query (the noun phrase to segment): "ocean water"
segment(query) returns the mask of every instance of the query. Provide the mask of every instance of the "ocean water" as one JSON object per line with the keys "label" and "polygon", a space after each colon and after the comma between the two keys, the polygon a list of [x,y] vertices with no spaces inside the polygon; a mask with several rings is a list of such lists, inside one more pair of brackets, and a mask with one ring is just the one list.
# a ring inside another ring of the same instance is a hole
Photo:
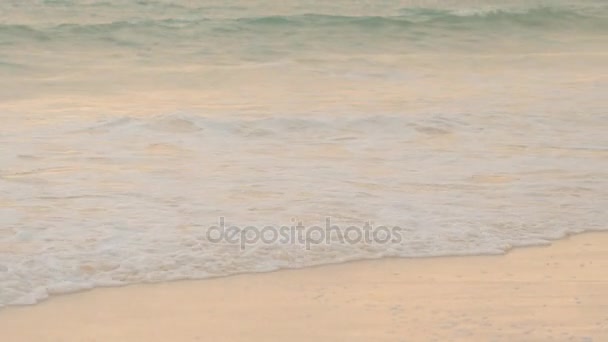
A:
{"label": "ocean water", "polygon": [[[35,303],[51,295],[102,286],[211,277],[382,257],[414,257],[503,253],[516,246],[546,244],[565,235],[608,228],[608,1],[440,1],[388,0],[366,1],[254,1],[2,0],[0,10],[0,306]],[[208,230],[223,217],[228,226],[322,225],[328,217],[341,229],[366,223],[400,228],[400,240],[387,243],[322,243],[307,247],[293,242],[253,242],[245,246],[213,240]]]}

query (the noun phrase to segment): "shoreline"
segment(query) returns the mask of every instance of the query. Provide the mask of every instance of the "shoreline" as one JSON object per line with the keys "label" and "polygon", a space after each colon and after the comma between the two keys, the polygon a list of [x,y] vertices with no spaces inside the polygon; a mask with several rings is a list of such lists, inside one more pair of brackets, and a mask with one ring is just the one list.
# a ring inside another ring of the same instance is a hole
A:
{"label": "shoreline", "polygon": [[372,262],[380,260],[416,260],[439,259],[468,258],[480,258],[505,256],[519,250],[542,248],[551,247],[556,243],[583,235],[608,234],[608,231],[596,230],[582,231],[584,232],[567,233],[558,238],[547,238],[545,243],[538,243],[519,245],[511,245],[501,252],[476,254],[458,254],[402,257],[396,256],[385,256],[374,258],[348,260],[324,263],[295,267],[270,269],[265,271],[240,272],[199,278],[189,278],[151,282],[130,283],[107,285],[99,285],[71,291],[51,293],[47,296],[33,303],[21,304],[8,304],[0,307],[0,313],[6,309],[36,306],[40,304],[59,297],[76,295],[92,291],[108,289],[136,287],[143,286],[152,286],[164,284],[179,283],[197,282],[227,278],[270,273],[297,271],[307,269],[312,269],[360,263]]}
{"label": "shoreline", "polygon": [[0,339],[10,341],[154,341],[197,341],[202,340],[243,341],[260,340],[293,341],[324,340],[427,341],[436,340],[467,341],[473,340],[608,341],[608,234],[602,232],[589,232],[564,237],[545,246],[516,247],[504,254],[485,256],[457,256],[418,258],[383,258],[260,273],[249,273],[215,278],[101,288],[63,295],[56,295],[32,306],[10,306],[0,309]]}

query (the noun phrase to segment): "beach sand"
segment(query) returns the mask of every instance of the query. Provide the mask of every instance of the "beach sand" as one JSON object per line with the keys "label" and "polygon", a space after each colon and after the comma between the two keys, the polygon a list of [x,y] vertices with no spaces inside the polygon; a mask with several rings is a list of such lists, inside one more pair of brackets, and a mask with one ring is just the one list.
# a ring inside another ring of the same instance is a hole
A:
{"label": "beach sand", "polygon": [[0,341],[12,342],[49,341],[71,342],[96,341],[128,342],[233,341],[600,341],[608,341],[608,234],[588,233],[555,242],[550,246],[515,249],[506,255],[415,259],[385,259],[259,274],[250,274],[214,279],[100,289],[52,298],[37,305],[25,307],[11,307],[0,310]]}

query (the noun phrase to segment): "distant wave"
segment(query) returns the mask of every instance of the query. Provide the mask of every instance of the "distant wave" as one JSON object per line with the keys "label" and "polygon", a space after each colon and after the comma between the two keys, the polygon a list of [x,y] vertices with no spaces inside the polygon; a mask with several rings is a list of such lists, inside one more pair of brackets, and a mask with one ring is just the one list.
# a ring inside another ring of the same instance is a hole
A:
{"label": "distant wave", "polygon": [[559,24],[561,27],[566,19],[569,23],[588,24],[603,24],[604,27],[608,27],[603,17],[581,13],[575,10],[557,9],[546,7],[541,7],[522,11],[508,11],[504,10],[482,11],[462,11],[427,9],[403,9],[402,15],[385,17],[377,16],[344,16],[309,14],[293,16],[273,16],[254,18],[238,19],[238,21],[253,25],[302,26],[312,25],[369,27],[380,27],[393,26],[404,27],[436,25],[461,25],[475,28],[479,24],[484,24],[488,23],[496,25],[500,24],[519,25],[524,26],[528,25],[545,26]]}
{"label": "distant wave", "polygon": [[35,40],[52,40],[71,35],[90,37],[102,37],[112,34],[129,33],[156,36],[171,36],[175,33],[195,35],[232,32],[240,33],[244,32],[267,33],[278,30],[285,31],[326,31],[338,34],[342,32],[366,32],[387,31],[391,33],[426,30],[433,30],[494,31],[518,29],[529,30],[561,30],[565,29],[604,30],[608,31],[608,16],[602,16],[600,12],[590,13],[573,9],[561,9],[546,7],[542,7],[519,11],[496,10],[492,11],[465,11],[422,9],[412,9],[402,10],[399,16],[344,16],[317,14],[309,14],[286,16],[269,16],[228,19],[213,19],[209,18],[146,20],[118,21],[107,23],[83,24],[64,24],[48,27],[41,27],[22,25],[0,24],[0,44],[25,38]]}

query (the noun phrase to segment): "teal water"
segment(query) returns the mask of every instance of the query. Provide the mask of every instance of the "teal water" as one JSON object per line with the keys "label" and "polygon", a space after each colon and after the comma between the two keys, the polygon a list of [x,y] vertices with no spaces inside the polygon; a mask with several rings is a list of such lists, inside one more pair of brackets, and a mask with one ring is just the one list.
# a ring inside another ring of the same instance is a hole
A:
{"label": "teal water", "polygon": [[[537,49],[564,43],[572,33],[587,38],[604,38],[607,29],[608,10],[602,1],[574,4],[567,2],[512,2],[508,7],[499,3],[480,6],[479,2],[463,3],[458,6],[436,6],[442,2],[408,1],[391,1],[343,3],[339,1],[320,6],[315,2],[287,2],[275,7],[271,1],[250,2],[246,4],[195,6],[190,3],[138,2],[28,2],[8,2],[1,4],[0,38],[7,51],[37,44],[41,48],[66,47],[62,44],[84,44],[88,49],[95,45],[127,52],[149,53],[166,49],[177,55],[190,54],[206,60],[213,60],[229,53],[237,59],[263,58],[270,59],[320,51],[378,53],[394,52],[411,53],[429,50],[476,48],[482,50],[496,48],[494,40],[515,41],[520,39],[535,44]],[[421,7],[427,3],[435,7]]]}
{"label": "teal water", "polygon": [[[51,295],[96,287],[210,277],[381,257],[415,257],[503,253],[516,246],[546,244],[565,235],[593,230],[606,230],[608,199],[608,2],[602,1],[198,1],[4,1],[0,3],[0,305],[33,304]],[[288,225],[300,219],[306,225],[323,225],[327,217],[342,228],[367,222],[402,228],[400,240],[385,244],[321,244],[309,249],[295,243],[252,243],[243,250],[236,245],[213,243],[205,233],[222,218],[236,226]]]}

